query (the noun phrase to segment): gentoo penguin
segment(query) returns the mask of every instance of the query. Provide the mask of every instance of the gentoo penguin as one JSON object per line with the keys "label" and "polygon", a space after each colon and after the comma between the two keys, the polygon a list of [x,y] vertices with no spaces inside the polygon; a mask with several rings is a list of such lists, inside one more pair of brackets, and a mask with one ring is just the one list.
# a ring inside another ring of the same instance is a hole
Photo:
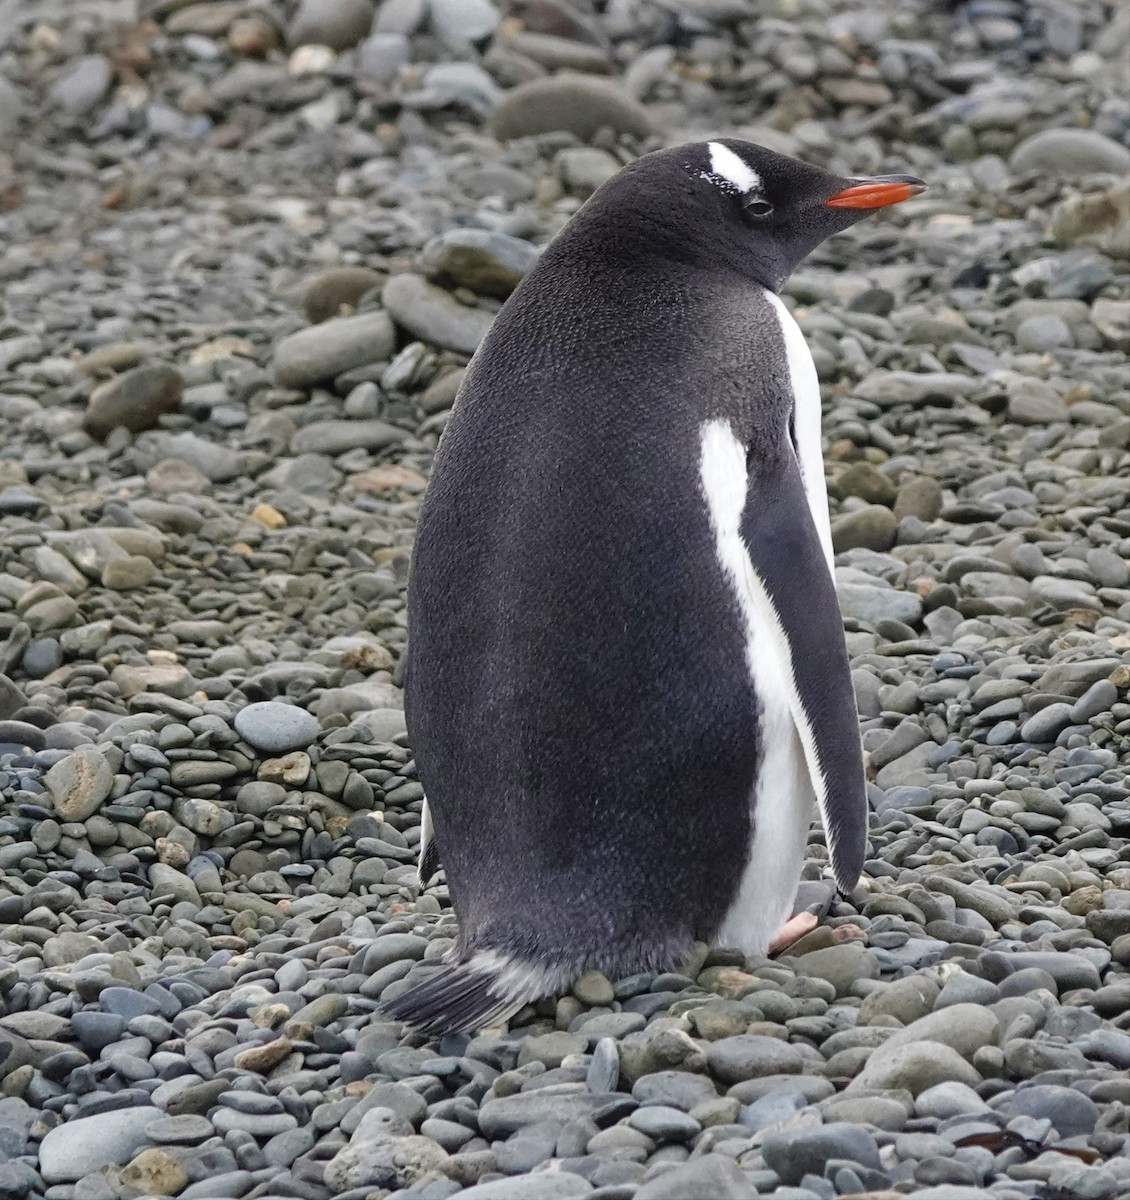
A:
{"label": "gentoo penguin", "polygon": [[480,1029],[595,968],[612,977],[676,967],[698,939],[761,955],[794,900],[814,809],[823,820],[832,871],[841,890],[855,886],[864,860],[867,813],[857,714],[836,594],[820,435],[820,395],[812,357],[778,292],[792,271],[817,244],[868,214],[925,190],[911,175],[849,180],[743,141],[725,139],[649,154],[605,183],[558,234],[503,308],[470,365],[437,453],[410,564],[406,718],[426,799],[422,872],[442,861],[460,928],[456,946],[436,973],[385,1004],[386,1013],[430,1033]]}

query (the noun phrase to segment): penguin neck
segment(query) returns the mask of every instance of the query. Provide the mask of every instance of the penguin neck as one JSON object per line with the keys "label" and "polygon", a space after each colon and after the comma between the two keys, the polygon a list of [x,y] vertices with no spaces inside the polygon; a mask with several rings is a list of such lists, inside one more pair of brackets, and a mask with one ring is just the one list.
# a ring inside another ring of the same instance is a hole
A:
{"label": "penguin neck", "polygon": [[651,274],[659,276],[672,270],[687,269],[710,276],[737,278],[778,295],[795,266],[770,239],[752,234],[739,240],[720,242],[716,236],[692,224],[676,230],[649,210],[638,207],[628,212],[608,207],[584,208],[556,241],[562,255],[573,261],[582,260],[595,273]]}

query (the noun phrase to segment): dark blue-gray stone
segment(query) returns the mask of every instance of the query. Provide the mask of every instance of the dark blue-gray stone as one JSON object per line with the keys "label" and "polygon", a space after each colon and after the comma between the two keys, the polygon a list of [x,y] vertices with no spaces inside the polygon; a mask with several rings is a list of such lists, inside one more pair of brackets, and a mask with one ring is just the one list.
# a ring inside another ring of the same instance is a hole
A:
{"label": "dark blue-gray stone", "polygon": [[1035,967],[1044,970],[1056,981],[1061,993],[1079,988],[1098,989],[1101,985],[1099,971],[1089,959],[1066,952],[1022,951],[1007,953],[994,951],[982,955],[979,965],[985,976],[998,985],[1007,976],[1028,968]]}
{"label": "dark blue-gray stone", "polygon": [[862,1127],[846,1123],[833,1123],[828,1125],[789,1130],[768,1136],[762,1146],[765,1162],[787,1185],[798,1185],[807,1174],[822,1176],[829,1159],[843,1159],[877,1170],[880,1164],[878,1147],[874,1137]]}
{"label": "dark blue-gray stone", "polygon": [[681,1110],[672,1107],[660,1105],[649,1105],[637,1109],[629,1119],[629,1125],[641,1133],[657,1142],[686,1142],[696,1137],[702,1128],[699,1122]]}
{"label": "dark blue-gray stone", "polygon": [[237,713],[234,720],[236,730],[245,741],[261,752],[279,754],[308,748],[318,735],[318,719],[301,707],[276,701],[264,701],[248,705]]}
{"label": "dark blue-gray stone", "polygon": [[805,1097],[797,1091],[782,1089],[777,1089],[741,1109],[738,1119],[739,1123],[754,1132],[789,1119],[807,1103]]}
{"label": "dark blue-gray stone", "polygon": [[63,664],[63,653],[59,641],[51,636],[33,640],[25,649],[22,662],[23,671],[32,679],[42,679]]}
{"label": "dark blue-gray stone", "polygon": [[593,1189],[591,1184],[581,1176],[564,1171],[529,1174],[514,1178],[493,1180],[475,1185],[458,1193],[460,1200],[573,1200],[589,1196]]}
{"label": "dark blue-gray stone", "polygon": [[14,747],[19,747],[38,752],[44,750],[46,743],[46,737],[42,729],[25,721],[8,719],[0,721],[0,744],[8,744]]}
{"label": "dark blue-gray stone", "polygon": [[82,1010],[71,1015],[71,1026],[83,1048],[96,1056],[107,1046],[121,1038],[125,1028],[125,1019],[118,1013],[93,1010]]}
{"label": "dark blue-gray stone", "polygon": [[703,1076],[677,1071],[661,1071],[642,1076],[632,1087],[632,1097],[640,1104],[663,1104],[685,1111],[689,1111],[703,1101],[714,1099],[719,1095],[712,1081]]}
{"label": "dark blue-gray stone", "polygon": [[1072,1088],[1047,1084],[1035,1084],[1031,1086],[1018,1088],[1003,1111],[1010,1118],[1025,1116],[1048,1119],[1063,1138],[1092,1134],[1099,1115],[1097,1106],[1089,1097]]}
{"label": "dark blue-gray stone", "polygon": [[714,1200],[756,1200],[758,1194],[734,1161],[719,1154],[707,1154],[694,1160],[675,1167],[645,1182],[635,1194],[634,1200],[688,1200],[692,1197]]}
{"label": "dark blue-gray stone", "polygon": [[254,1115],[266,1115],[284,1112],[282,1103],[277,1097],[244,1089],[233,1089],[223,1092],[219,1097],[219,1104],[242,1113]]}
{"label": "dark blue-gray stone", "polygon": [[122,1016],[127,1022],[136,1016],[156,1014],[161,1011],[161,1004],[150,995],[128,988],[115,986],[103,989],[99,996],[99,1001],[105,1011]]}

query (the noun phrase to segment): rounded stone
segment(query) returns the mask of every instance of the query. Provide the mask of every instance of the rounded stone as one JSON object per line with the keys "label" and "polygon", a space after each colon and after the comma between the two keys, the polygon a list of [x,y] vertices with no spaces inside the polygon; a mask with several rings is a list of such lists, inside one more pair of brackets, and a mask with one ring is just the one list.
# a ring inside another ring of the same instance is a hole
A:
{"label": "rounded stone", "polygon": [[325,320],[320,324],[293,334],[281,341],[275,349],[272,366],[276,380],[280,386],[291,388],[306,388],[358,367],[382,361],[391,357],[395,344],[395,331],[387,314],[379,311],[368,311],[354,315]]}
{"label": "rounded stone", "polygon": [[831,523],[833,547],[837,554],[848,550],[860,548],[886,552],[894,545],[898,526],[898,519],[889,508],[876,504],[871,504],[857,510],[837,516]]}
{"label": "rounded stone", "polygon": [[103,99],[113,80],[113,68],[105,56],[96,54],[74,58],[50,87],[48,94],[51,101],[76,117],[86,113]]}
{"label": "rounded stone", "polygon": [[274,701],[264,701],[248,705],[237,713],[234,720],[235,729],[244,740],[256,749],[265,753],[278,754],[307,749],[316,738],[319,728],[317,719],[310,713],[296,706]]}
{"label": "rounded stone", "polygon": [[584,973],[576,981],[573,986],[573,995],[584,1004],[593,1007],[611,1005],[615,997],[612,983],[601,972],[593,970]]}
{"label": "rounded stone", "polygon": [[367,293],[382,286],[386,278],[384,274],[370,268],[355,266],[342,266],[331,268],[316,275],[308,281],[302,299],[303,311],[313,325],[343,315],[349,315],[363,296]]}
{"label": "rounded stone", "polygon": [[923,1041],[899,1045],[888,1050],[884,1047],[872,1054],[863,1070],[848,1086],[849,1091],[864,1089],[907,1089],[914,1097],[938,1084],[956,1081],[974,1089],[981,1081],[981,1074],[953,1049],[943,1044]]}
{"label": "rounded stone", "polygon": [[931,1117],[939,1119],[945,1119],[957,1116],[980,1114],[989,1108],[972,1087],[956,1081],[951,1081],[938,1084],[919,1093],[915,1102],[915,1114],[920,1117]]}
{"label": "rounded stone", "polygon": [[636,1110],[629,1119],[629,1126],[658,1142],[686,1142],[696,1137],[702,1128],[698,1121],[679,1109],[659,1105],[642,1107]]}
{"label": "rounded stone", "polygon": [[845,942],[805,954],[795,959],[795,969],[798,974],[826,980],[835,987],[837,996],[847,995],[858,980],[876,978],[879,973],[879,963],[874,954],[857,942]]}
{"label": "rounded stone", "polygon": [[563,186],[570,194],[587,197],[620,171],[621,163],[611,154],[595,147],[571,147],[559,152],[554,163]]}
{"label": "rounded stone", "polygon": [[152,582],[157,573],[157,568],[151,559],[142,555],[128,555],[126,558],[108,560],[102,571],[101,580],[104,587],[117,591],[131,590],[142,587]]}
{"label": "rounded stone", "polygon": [[498,9],[490,0],[430,0],[430,23],[432,30],[443,44],[454,53],[466,53],[491,35],[497,27],[501,19]]}
{"label": "rounded stone", "polygon": [[287,37],[289,46],[318,45],[327,46],[336,51],[343,51],[355,45],[368,35],[373,22],[375,7],[373,0],[302,0],[288,28]]}
{"label": "rounded stone", "polygon": [[159,1109],[146,1105],[71,1119],[48,1132],[39,1147],[39,1172],[48,1184],[73,1182],[106,1166],[125,1163],[133,1153],[148,1141],[147,1125],[165,1116]]}
{"label": "rounded stone", "polygon": [[912,516],[926,522],[935,521],[940,514],[943,504],[943,490],[938,480],[925,476],[917,476],[904,481],[900,484],[895,498],[893,511],[896,519],[901,521],[903,517]]}
{"label": "rounded stone", "polygon": [[96,747],[83,745],[50,768],[44,777],[44,782],[51,794],[55,811],[63,821],[84,821],[98,810],[110,794],[113,784],[113,772],[106,758]]}
{"label": "rounded stone", "polygon": [[491,1180],[474,1185],[458,1193],[462,1200],[581,1200],[593,1191],[592,1183],[578,1175],[564,1171],[545,1171],[512,1178]]}
{"label": "rounded stone", "polygon": [[167,1151],[155,1147],[142,1150],[121,1172],[122,1183],[140,1194],[163,1196],[172,1196],[183,1190],[190,1178],[178,1157]]}
{"label": "rounded stone", "polygon": [[464,286],[479,294],[505,299],[536,262],[540,252],[528,242],[493,231],[474,229],[453,229],[440,234],[426,245],[420,255],[419,266],[427,278],[446,286]]}
{"label": "rounded stone", "polygon": [[1073,345],[1074,341],[1070,328],[1061,317],[1054,315],[1038,315],[1024,318],[1017,326],[1015,335],[1018,346],[1023,349],[1039,353]]}
{"label": "rounded stone", "polygon": [[1081,175],[1096,173],[1119,175],[1130,174],[1130,150],[1120,143],[1095,130],[1064,128],[1040,130],[1021,141],[1012,152],[1009,161],[1010,168],[1017,173],[1037,172],[1074,179]]}
{"label": "rounded stone", "polygon": [[787,1186],[798,1186],[805,1175],[823,1176],[825,1164],[832,1159],[845,1159],[874,1170],[880,1167],[878,1144],[872,1134],[856,1125],[845,1123],[832,1123],[827,1125],[803,1127],[769,1135],[762,1144],[762,1152],[766,1163]]}
{"label": "rounded stone", "polygon": [[773,1037],[749,1034],[742,1034],[713,1041],[706,1050],[707,1064],[710,1072],[727,1085],[767,1075],[798,1074],[803,1070],[803,1056],[797,1047]]}
{"label": "rounded stone", "polygon": [[460,353],[473,354],[493,324],[494,314],[484,309],[461,304],[450,293],[430,283],[419,275],[404,273],[390,277],[383,290],[382,301],[388,313],[398,325],[425,341]]}
{"label": "rounded stone", "polygon": [[1062,1138],[1091,1135],[1099,1118],[1099,1109],[1090,1098],[1074,1088],[1049,1084],[1035,1084],[1018,1088],[1003,1109],[1010,1118],[1021,1116],[1048,1119]]}
{"label": "rounded stone", "polygon": [[239,17],[232,22],[227,31],[228,44],[236,53],[249,58],[258,59],[265,58],[271,51],[279,48],[279,32],[271,22],[256,16]]}
{"label": "rounded stone", "polygon": [[83,422],[84,428],[91,437],[103,441],[114,428],[123,427],[134,433],[153,428],[164,414],[178,411],[183,393],[183,381],[181,375],[169,365],[155,364],[136,367],[100,386],[92,393]]}
{"label": "rounded stone", "polygon": [[236,807],[239,812],[258,817],[264,817],[269,810],[285,802],[287,790],[279,784],[260,781],[252,781],[241,786],[236,795]]}
{"label": "rounded stone", "polygon": [[63,664],[63,653],[59,641],[53,637],[33,639],[25,649],[22,661],[22,668],[29,678],[42,679]]}
{"label": "rounded stone", "polygon": [[577,75],[561,74],[554,77],[534,80],[521,84],[506,94],[491,116],[495,135],[505,140],[559,131],[570,132],[583,141],[589,141],[602,127],[637,137],[647,137],[652,131],[652,122],[645,108],[611,82]]}

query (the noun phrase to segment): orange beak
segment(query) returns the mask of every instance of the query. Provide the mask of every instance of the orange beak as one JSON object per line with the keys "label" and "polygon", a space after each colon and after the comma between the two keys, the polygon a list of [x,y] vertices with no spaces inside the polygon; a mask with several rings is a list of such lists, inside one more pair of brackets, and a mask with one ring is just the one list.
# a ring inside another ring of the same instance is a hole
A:
{"label": "orange beak", "polygon": [[881,177],[858,180],[826,200],[825,205],[829,207],[856,209],[875,209],[895,204],[926,191],[926,185],[915,177],[906,175]]}

